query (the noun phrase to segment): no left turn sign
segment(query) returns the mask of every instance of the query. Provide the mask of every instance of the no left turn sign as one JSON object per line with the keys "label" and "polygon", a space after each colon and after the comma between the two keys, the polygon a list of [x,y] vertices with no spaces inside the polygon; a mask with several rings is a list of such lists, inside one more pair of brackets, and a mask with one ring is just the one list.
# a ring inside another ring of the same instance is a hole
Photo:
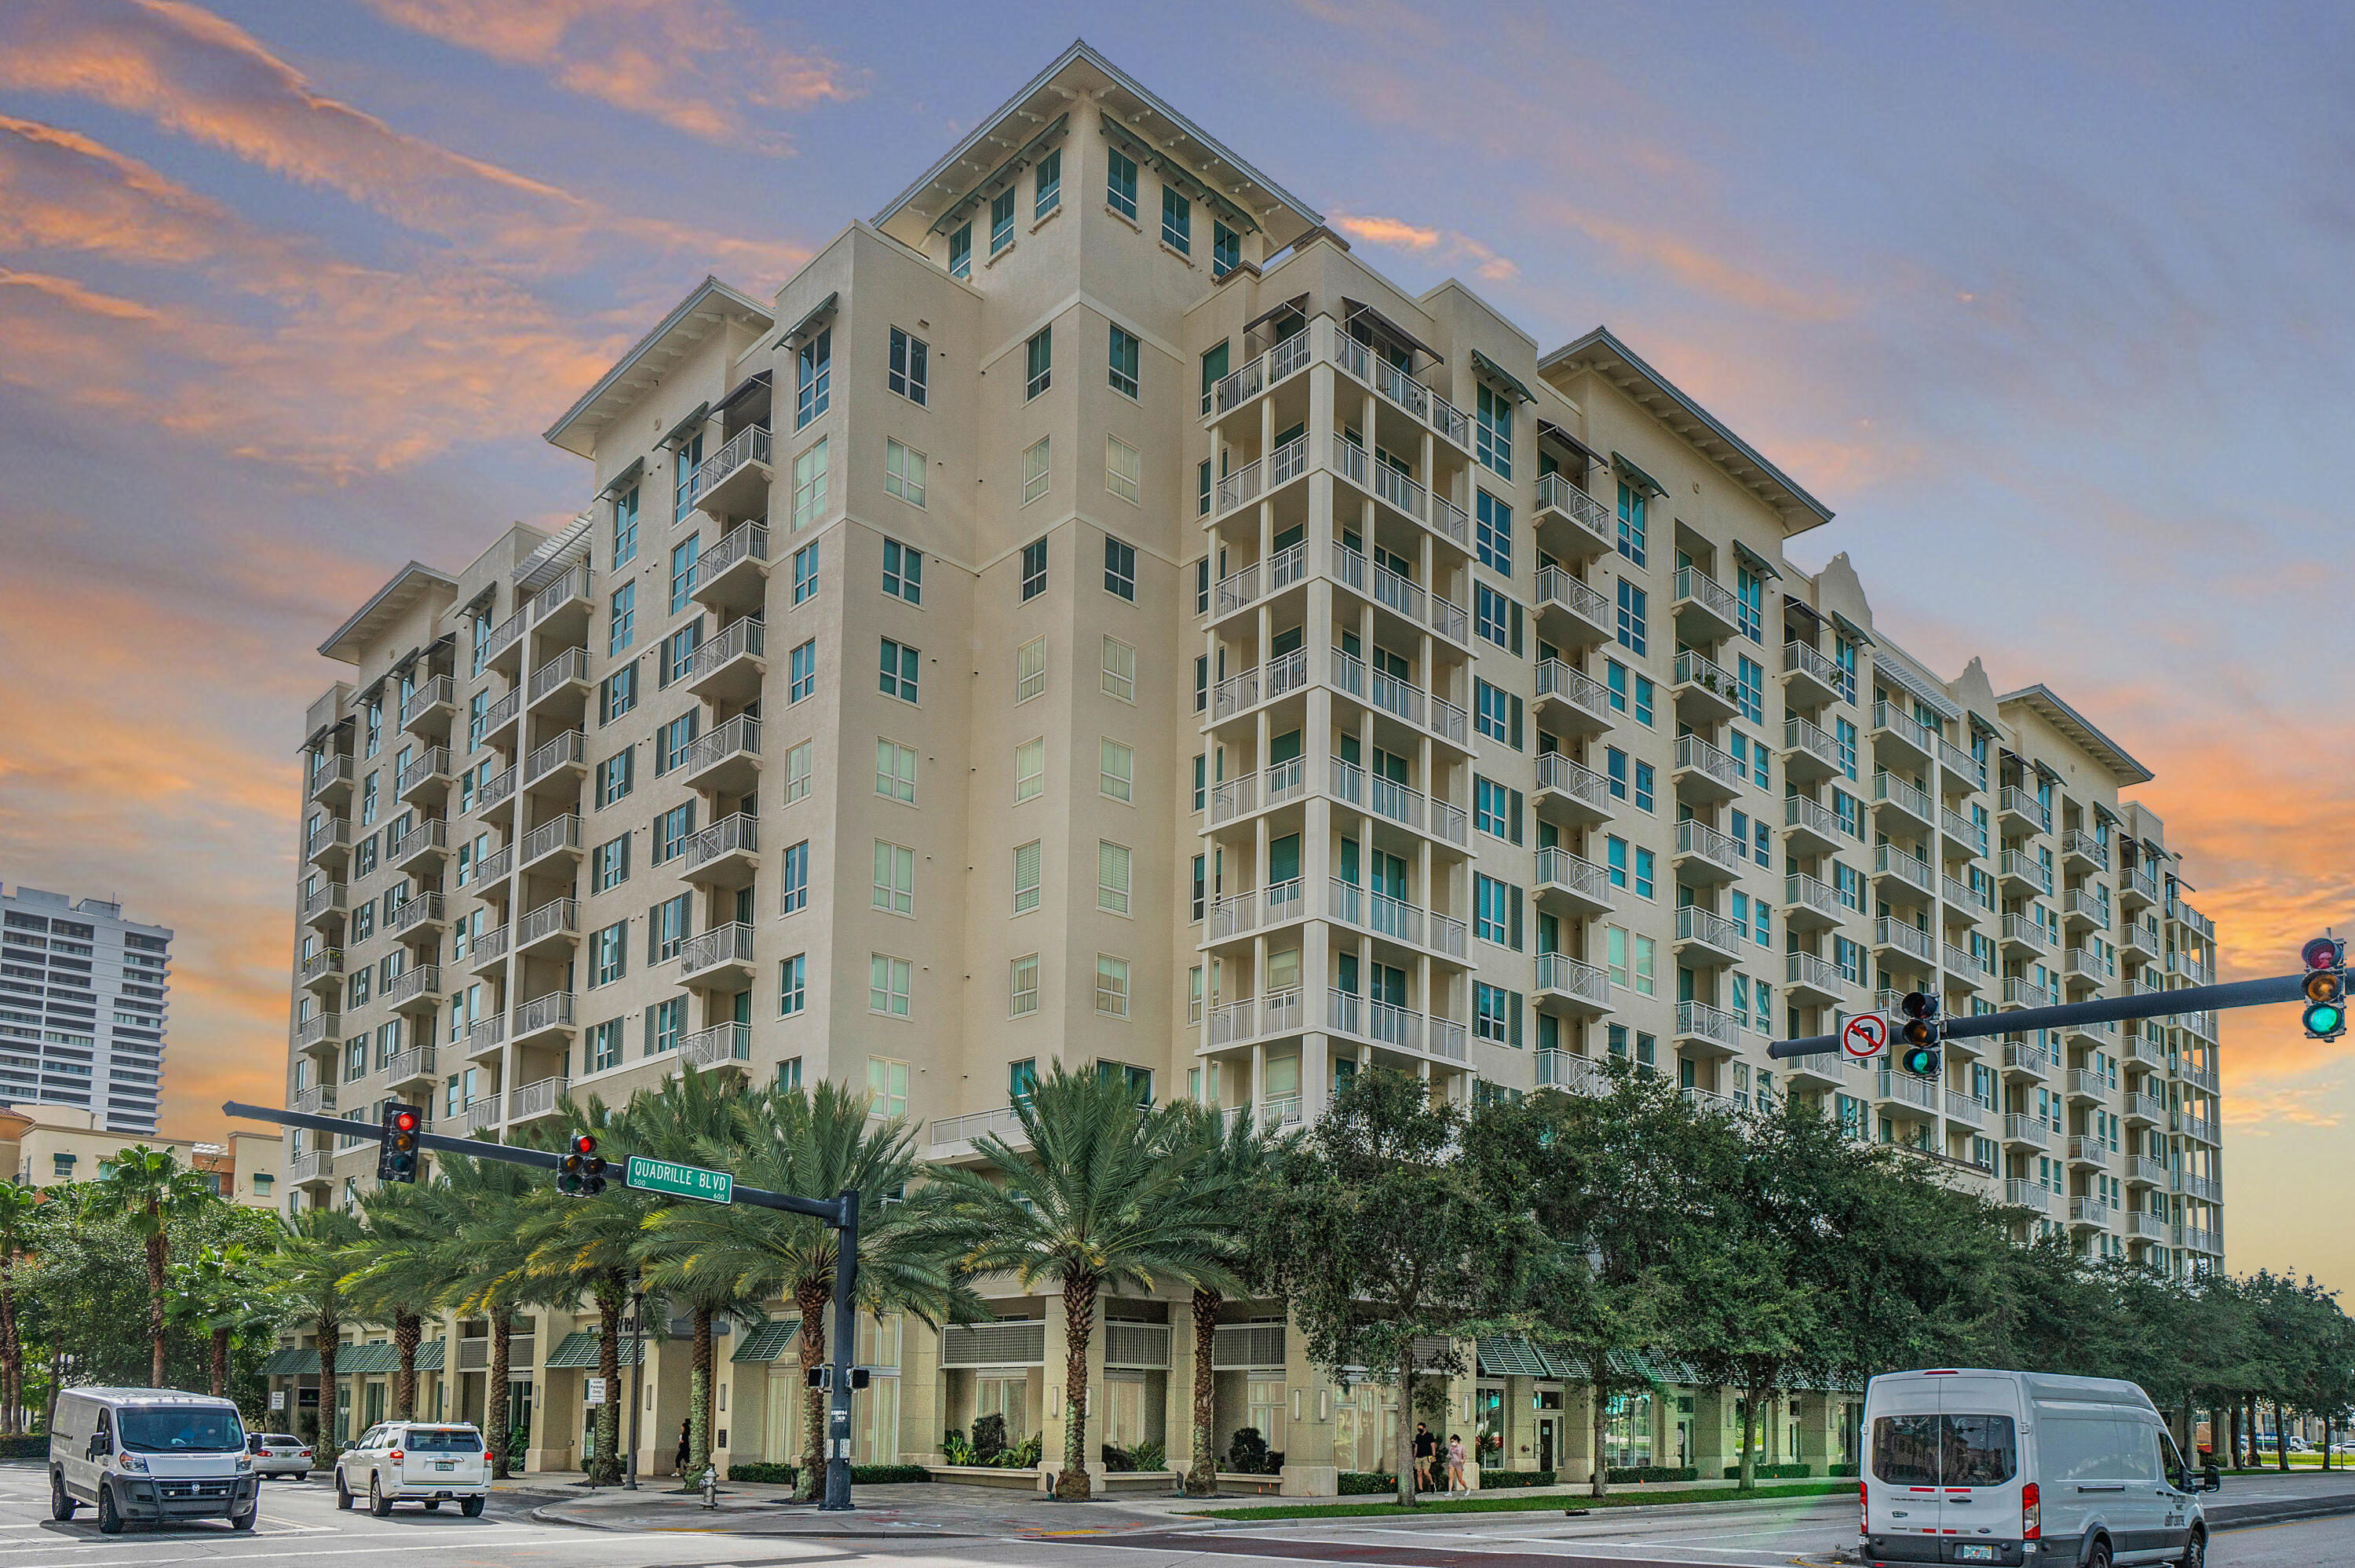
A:
{"label": "no left turn sign", "polygon": [[1865,1060],[1879,1055],[1887,1045],[1889,1027],[1886,1018],[1877,1012],[1850,1017],[1842,1029],[1840,1039],[1843,1051],[1851,1059]]}

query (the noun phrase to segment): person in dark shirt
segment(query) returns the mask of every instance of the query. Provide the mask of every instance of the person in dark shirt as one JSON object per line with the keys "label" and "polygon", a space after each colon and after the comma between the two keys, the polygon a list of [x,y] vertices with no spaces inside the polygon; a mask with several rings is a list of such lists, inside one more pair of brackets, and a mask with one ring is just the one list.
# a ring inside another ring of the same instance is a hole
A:
{"label": "person in dark shirt", "polygon": [[1435,1440],[1425,1424],[1418,1422],[1413,1441],[1413,1450],[1415,1460],[1415,1484],[1417,1492],[1432,1489],[1434,1483],[1432,1469],[1436,1449]]}

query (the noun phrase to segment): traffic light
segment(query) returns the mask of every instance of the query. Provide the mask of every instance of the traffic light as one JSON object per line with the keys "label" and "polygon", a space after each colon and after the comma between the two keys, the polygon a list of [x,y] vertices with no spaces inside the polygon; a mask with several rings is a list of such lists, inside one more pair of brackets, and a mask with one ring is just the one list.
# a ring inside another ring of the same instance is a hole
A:
{"label": "traffic light", "polygon": [[1941,1069],[1939,998],[1935,992],[1913,991],[1906,994],[1900,1004],[1905,1020],[1897,1032],[1902,1064],[1907,1072],[1924,1078],[1937,1078]]}
{"label": "traffic light", "polygon": [[2302,1022],[2307,1039],[2325,1042],[2338,1039],[2347,1032],[2345,941],[2327,936],[2311,939],[2301,951],[2307,973],[2302,986],[2305,1001]]}
{"label": "traffic light", "polygon": [[591,1134],[581,1133],[571,1137],[568,1151],[562,1159],[557,1184],[559,1192],[574,1196],[593,1196],[602,1192],[607,1183],[608,1162],[596,1152],[596,1139]]}
{"label": "traffic light", "polygon": [[419,1164],[418,1136],[424,1123],[423,1112],[416,1107],[388,1103],[381,1111],[379,1157],[377,1177],[381,1181],[415,1182]]}
{"label": "traffic light", "polygon": [[[812,1390],[832,1392],[832,1367],[826,1363],[807,1370],[805,1373],[806,1386]],[[848,1369],[850,1388],[855,1392],[870,1388],[871,1373],[869,1367],[855,1366]]]}

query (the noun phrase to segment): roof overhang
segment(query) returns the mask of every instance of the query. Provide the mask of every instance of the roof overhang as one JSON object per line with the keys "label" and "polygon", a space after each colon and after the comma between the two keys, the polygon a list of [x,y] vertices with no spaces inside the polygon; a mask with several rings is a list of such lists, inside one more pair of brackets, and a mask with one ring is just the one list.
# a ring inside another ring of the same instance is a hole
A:
{"label": "roof overhang", "polygon": [[2119,788],[2152,781],[2156,775],[2125,751],[2045,684],[2039,683],[1998,697],[1999,708],[2019,702],[2051,725],[2067,739],[2107,768]]}
{"label": "roof overhang", "polygon": [[414,608],[420,600],[433,593],[454,596],[456,580],[411,559],[317,648],[322,655],[357,666],[368,643],[383,633],[384,629]]}
{"label": "roof overhang", "polygon": [[1829,522],[1833,512],[1633,353],[1606,328],[1599,326],[1581,338],[1541,357],[1540,373],[1591,371],[1601,375],[1778,513],[1787,536]]}
{"label": "roof overhang", "polygon": [[549,442],[581,457],[592,457],[601,431],[631,405],[674,364],[725,323],[734,321],[755,332],[766,332],[774,323],[769,309],[709,275],[543,434]]}
{"label": "roof overhang", "polygon": [[1872,657],[1875,673],[1887,675],[1892,683],[1929,706],[1946,721],[1959,721],[1963,716],[1963,709],[1946,694],[1938,683],[1909,657],[1884,641],[1876,647]]}
{"label": "roof overhang", "polygon": [[931,228],[1083,97],[1092,97],[1131,133],[1146,140],[1156,155],[1245,215],[1268,234],[1271,250],[1280,249],[1324,221],[1321,217],[1084,43],[1077,40],[1042,72],[980,122],[974,130],[876,216],[872,227],[922,252]]}

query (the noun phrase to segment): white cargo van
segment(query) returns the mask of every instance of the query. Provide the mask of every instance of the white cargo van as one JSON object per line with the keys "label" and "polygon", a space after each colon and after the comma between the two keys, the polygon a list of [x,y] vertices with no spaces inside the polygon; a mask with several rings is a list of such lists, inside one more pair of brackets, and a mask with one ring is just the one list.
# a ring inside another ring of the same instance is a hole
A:
{"label": "white cargo van", "polygon": [[2004,1371],[1943,1368],[1873,1377],[1866,1393],[1859,1558],[1870,1564],[1993,1564],[2007,1568],[2112,1568],[2113,1564],[2170,1563],[2202,1568],[2208,1531],[2196,1492],[2215,1489],[2216,1478],[2189,1472],[2151,1400],[2132,1383]]}
{"label": "white cargo van", "polygon": [[137,1388],[78,1388],[59,1393],[52,1424],[48,1462],[54,1520],[69,1521],[82,1504],[94,1506],[101,1532],[117,1534],[126,1520],[166,1520],[226,1518],[236,1530],[250,1530],[257,1519],[259,1487],[238,1409],[228,1400],[169,1390]]}

